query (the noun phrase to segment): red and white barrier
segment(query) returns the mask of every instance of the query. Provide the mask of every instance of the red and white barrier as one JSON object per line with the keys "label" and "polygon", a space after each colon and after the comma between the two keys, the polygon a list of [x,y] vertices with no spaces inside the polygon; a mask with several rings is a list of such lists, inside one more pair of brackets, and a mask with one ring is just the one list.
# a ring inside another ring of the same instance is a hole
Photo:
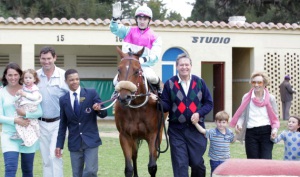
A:
{"label": "red and white barrier", "polygon": [[212,177],[252,177],[256,176],[263,177],[299,177],[300,175],[300,161],[289,161],[273,160],[253,159],[228,159],[223,163],[219,166],[217,167],[213,173]]}

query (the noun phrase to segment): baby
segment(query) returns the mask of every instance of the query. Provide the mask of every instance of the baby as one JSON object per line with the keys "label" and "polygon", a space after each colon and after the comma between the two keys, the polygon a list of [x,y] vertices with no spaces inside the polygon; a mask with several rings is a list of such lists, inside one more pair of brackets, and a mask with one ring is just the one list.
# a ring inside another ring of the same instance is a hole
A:
{"label": "baby", "polygon": [[[37,110],[37,106],[39,105],[42,100],[42,97],[36,84],[39,82],[36,71],[32,69],[29,69],[24,71],[21,79],[23,83],[23,88],[17,92],[16,97],[15,106],[19,108],[23,108],[25,111],[34,112]],[[37,119],[30,119],[30,124],[26,127],[15,124],[17,132],[14,135],[9,138],[13,139],[22,139],[23,141],[22,145],[28,146],[32,146],[38,139],[40,135],[39,124]]]}

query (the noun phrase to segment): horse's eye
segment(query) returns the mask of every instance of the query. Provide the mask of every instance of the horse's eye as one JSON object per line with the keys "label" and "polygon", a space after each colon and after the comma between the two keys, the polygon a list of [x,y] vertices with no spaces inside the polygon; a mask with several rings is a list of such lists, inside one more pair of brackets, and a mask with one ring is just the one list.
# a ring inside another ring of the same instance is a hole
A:
{"label": "horse's eye", "polygon": [[139,70],[136,70],[134,73],[134,75],[139,75]]}

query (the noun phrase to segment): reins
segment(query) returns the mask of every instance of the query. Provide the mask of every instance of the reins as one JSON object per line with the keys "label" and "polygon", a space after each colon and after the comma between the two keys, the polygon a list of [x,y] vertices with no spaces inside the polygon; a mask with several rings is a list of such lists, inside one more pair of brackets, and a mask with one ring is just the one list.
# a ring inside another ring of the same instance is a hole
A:
{"label": "reins", "polygon": [[105,110],[108,109],[114,105],[117,100],[116,100],[119,95],[119,94],[116,95],[110,99],[102,102],[100,103],[98,103],[101,108],[101,105],[105,104],[105,103],[113,101],[112,102],[109,106],[99,109],[101,110]]}
{"label": "reins", "polygon": [[[155,146],[156,150],[158,153],[157,158],[159,158],[160,154],[160,153],[164,153],[168,150],[169,146],[169,140],[168,138],[166,126],[164,117],[164,113],[162,104],[160,104],[161,100],[162,99],[157,96],[158,100],[156,106],[158,121],[158,122],[157,126],[158,130],[155,141]],[[163,150],[162,151],[160,147],[161,141],[160,136],[161,126],[163,126],[163,129],[166,141],[166,148]],[[152,90],[153,90],[152,86],[150,86]],[[158,113],[161,112],[161,114]]]}
{"label": "reins", "polygon": [[[135,98],[131,100],[130,99],[128,106],[131,108],[138,108],[143,106],[148,102],[150,93],[148,93],[148,85],[146,80],[146,76],[144,74],[144,77],[143,78],[142,74],[143,73],[140,65],[139,72],[139,77],[144,79],[140,81],[144,83],[145,91],[147,93],[143,94],[136,95],[136,92],[130,96],[133,98]],[[129,72],[131,65],[132,60],[139,61],[133,58],[125,57],[126,58],[122,58],[122,60],[128,60],[130,61],[129,64],[125,77],[125,81],[127,81],[129,76]],[[145,98],[144,102],[138,105],[132,105],[131,102],[133,100],[137,98],[138,97],[142,97],[145,96]],[[135,84],[138,88],[140,86],[138,81],[137,80]]]}
{"label": "reins", "polygon": [[[169,142],[167,134],[167,130],[165,122],[163,108],[162,104],[160,104],[161,100],[158,96],[158,100],[156,106],[158,121],[157,127],[158,129],[155,141],[155,148],[158,153],[157,158],[159,158],[160,154],[160,153],[164,153],[168,150],[169,146]],[[140,67],[139,76],[143,79],[140,81],[144,83],[145,91],[145,93],[135,94],[138,92],[137,91],[130,96],[134,98],[129,101],[128,107],[136,109],[141,107],[147,104],[148,103],[150,94],[147,81],[145,74],[142,77],[142,71]],[[120,93],[119,93],[110,99],[99,103],[100,106],[108,102],[112,102],[109,106],[101,109],[101,110],[105,110],[111,107],[115,104]],[[161,150],[160,144],[161,140],[160,138],[161,128],[163,125],[163,129],[165,136],[166,142],[167,144],[165,149]],[[127,81],[129,76],[129,68],[130,70],[132,60],[136,60],[134,58],[124,57],[126,58],[122,58],[122,60],[130,60],[128,68],[125,76],[125,80]],[[130,104],[132,100],[134,100],[139,97],[145,97],[145,100],[140,104],[136,105],[132,105]],[[135,84],[139,88],[140,84],[138,80]],[[152,86],[150,85],[151,89],[153,90]]]}

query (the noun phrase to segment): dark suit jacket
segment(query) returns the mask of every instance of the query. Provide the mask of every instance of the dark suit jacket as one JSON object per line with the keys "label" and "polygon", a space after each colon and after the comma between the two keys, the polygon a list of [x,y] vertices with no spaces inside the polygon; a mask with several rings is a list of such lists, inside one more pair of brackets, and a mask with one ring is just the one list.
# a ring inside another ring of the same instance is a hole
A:
{"label": "dark suit jacket", "polygon": [[81,88],[80,95],[80,112],[78,118],[75,114],[71,104],[70,98],[70,94],[69,92],[63,96],[59,98],[60,110],[60,124],[57,138],[57,142],[56,147],[63,149],[66,133],[67,127],[69,131],[68,140],[68,145],[69,151],[77,151],[80,149],[82,141],[89,147],[92,148],[96,147],[102,144],[99,134],[97,123],[97,115],[102,118],[107,116],[107,110],[99,111],[94,111],[92,107],[94,103],[100,103],[101,101],[95,89],[91,89]]}
{"label": "dark suit jacket", "polygon": [[296,93],[292,88],[291,83],[290,85],[289,81],[285,80],[280,84],[280,87],[279,85],[280,91],[281,101],[284,102],[289,102],[293,100],[293,94]]}

